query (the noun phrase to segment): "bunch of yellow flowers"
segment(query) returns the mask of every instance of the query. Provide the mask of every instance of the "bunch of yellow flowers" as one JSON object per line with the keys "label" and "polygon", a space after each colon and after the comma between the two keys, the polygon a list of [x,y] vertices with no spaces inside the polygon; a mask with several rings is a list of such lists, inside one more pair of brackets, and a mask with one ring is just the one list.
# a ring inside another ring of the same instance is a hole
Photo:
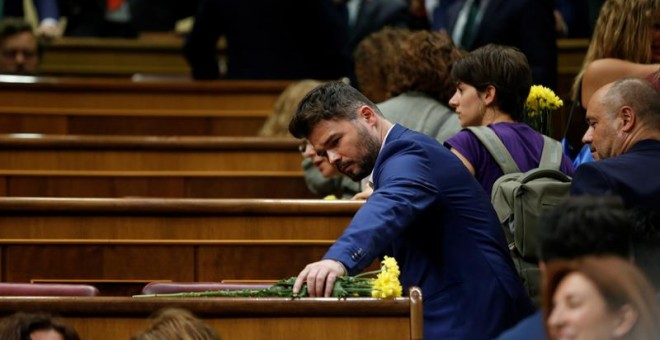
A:
{"label": "bunch of yellow flowers", "polygon": [[522,121],[528,124],[541,133],[546,135],[550,135],[550,116],[551,112],[560,108],[563,106],[563,101],[549,88],[539,85],[533,85],[531,88],[525,104],[524,113]]}
{"label": "bunch of yellow flowers", "polygon": [[[340,298],[352,297],[372,297],[386,299],[394,298],[402,296],[402,287],[399,281],[400,270],[396,260],[392,257],[385,256],[380,269],[375,271],[367,272],[354,276],[346,276],[338,277],[333,288],[332,296]],[[228,290],[197,292],[189,292],[166,294],[159,294],[137,295],[133,297],[286,297],[297,298],[309,296],[306,285],[303,285],[302,290],[296,294],[293,293],[293,286],[296,280],[296,276],[279,281],[269,288],[255,290],[249,289],[228,291]],[[377,274],[376,278],[366,276]]]}
{"label": "bunch of yellow flowers", "polygon": [[396,261],[393,257],[385,256],[381,264],[382,265],[381,270],[377,275],[377,277],[372,284],[373,288],[371,293],[372,297],[379,298],[389,298],[400,297],[402,294],[402,287],[399,281],[400,270]]}
{"label": "bunch of yellow flowers", "polygon": [[551,110],[557,110],[563,106],[563,101],[550,89],[541,85],[534,85],[530,88],[530,92],[527,98],[525,106],[529,116],[533,117]]}

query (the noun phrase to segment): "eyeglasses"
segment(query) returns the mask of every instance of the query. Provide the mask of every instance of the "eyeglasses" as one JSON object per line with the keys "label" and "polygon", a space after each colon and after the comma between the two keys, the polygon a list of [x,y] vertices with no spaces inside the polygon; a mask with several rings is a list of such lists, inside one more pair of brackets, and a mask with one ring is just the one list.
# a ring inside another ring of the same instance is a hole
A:
{"label": "eyeglasses", "polygon": [[300,153],[305,153],[306,149],[307,151],[308,142],[305,140],[304,139],[300,145],[298,145],[298,149]]}

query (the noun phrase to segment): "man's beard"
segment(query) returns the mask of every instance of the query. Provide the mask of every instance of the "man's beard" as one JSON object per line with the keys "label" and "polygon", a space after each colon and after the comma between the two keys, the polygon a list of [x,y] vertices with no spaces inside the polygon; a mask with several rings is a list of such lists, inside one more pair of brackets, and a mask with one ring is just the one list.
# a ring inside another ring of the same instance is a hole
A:
{"label": "man's beard", "polygon": [[360,127],[359,134],[358,132],[359,140],[364,143],[356,146],[365,152],[360,159],[356,161],[355,172],[346,172],[342,171],[347,164],[339,161],[335,163],[335,167],[341,172],[350,178],[355,181],[359,181],[368,176],[372,171],[379,153],[381,145],[377,139],[369,134],[365,127]]}

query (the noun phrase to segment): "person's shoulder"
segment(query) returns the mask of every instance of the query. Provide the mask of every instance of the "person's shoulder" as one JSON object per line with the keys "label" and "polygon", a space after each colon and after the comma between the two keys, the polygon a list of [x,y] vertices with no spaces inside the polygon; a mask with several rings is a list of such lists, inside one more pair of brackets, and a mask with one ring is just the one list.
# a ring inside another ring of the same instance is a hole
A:
{"label": "person's shoulder", "polygon": [[541,340],[546,339],[546,336],[543,324],[543,314],[538,310],[537,312],[526,318],[521,321],[513,327],[501,334],[497,339],[498,340],[532,339]]}

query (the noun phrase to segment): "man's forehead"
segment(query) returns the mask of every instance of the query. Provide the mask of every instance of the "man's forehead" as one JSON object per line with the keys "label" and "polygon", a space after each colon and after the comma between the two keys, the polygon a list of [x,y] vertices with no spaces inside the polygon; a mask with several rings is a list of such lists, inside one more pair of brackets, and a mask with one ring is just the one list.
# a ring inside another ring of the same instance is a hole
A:
{"label": "man's forehead", "polygon": [[349,129],[351,125],[349,121],[344,119],[334,119],[330,120],[322,120],[315,125],[310,132],[308,139],[312,144],[317,145],[315,144],[325,143],[328,139],[334,135],[344,133]]}

